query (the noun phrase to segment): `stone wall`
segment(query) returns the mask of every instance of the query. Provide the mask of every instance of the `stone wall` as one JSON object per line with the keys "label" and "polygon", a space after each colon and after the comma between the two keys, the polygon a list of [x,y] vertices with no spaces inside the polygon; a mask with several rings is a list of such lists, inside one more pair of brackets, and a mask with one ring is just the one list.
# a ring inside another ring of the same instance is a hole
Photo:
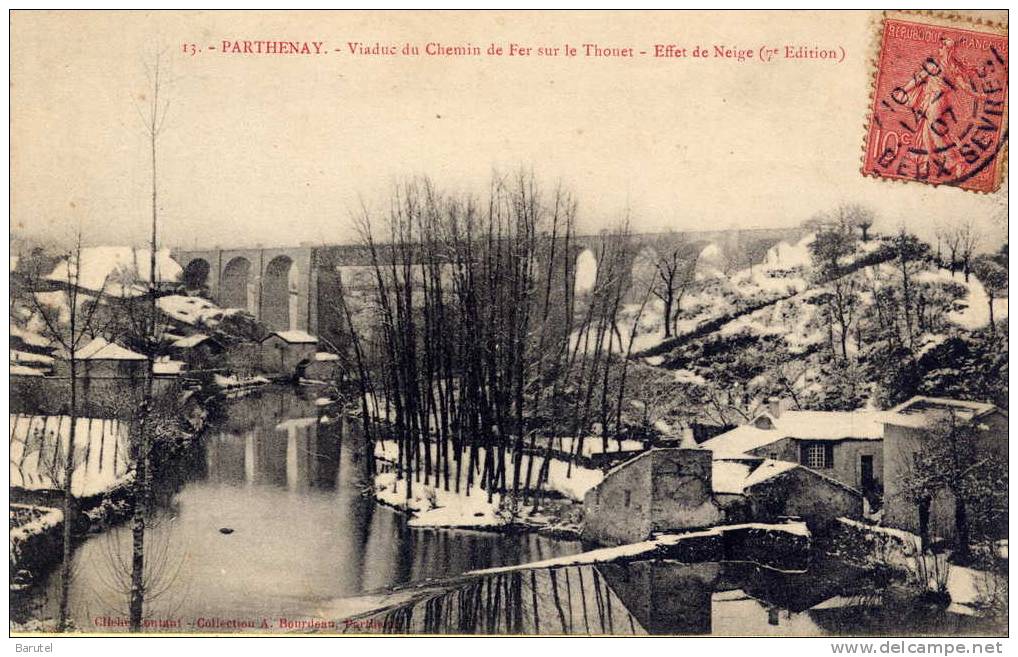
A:
{"label": "stone wall", "polygon": [[801,516],[812,528],[825,526],[838,517],[862,518],[863,501],[861,493],[838,483],[800,466],[745,489],[745,494],[750,506],[753,519],[759,521],[773,520],[783,516]]}
{"label": "stone wall", "polygon": [[603,482],[586,493],[584,503],[583,539],[605,544],[621,544],[635,542],[645,539],[651,532],[651,460],[648,456],[654,452],[648,452],[609,473]]}
{"label": "stone wall", "polygon": [[602,483],[585,495],[583,537],[600,543],[619,544],[643,540],[655,531],[669,531],[712,526],[721,521],[721,511],[712,496],[711,474],[712,470],[711,452],[704,450],[668,449],[653,449],[610,471]]}
{"label": "stone wall", "polygon": [[652,450],[651,531],[666,531],[713,526],[721,521],[721,512],[712,495],[712,454],[709,450],[685,449]]}

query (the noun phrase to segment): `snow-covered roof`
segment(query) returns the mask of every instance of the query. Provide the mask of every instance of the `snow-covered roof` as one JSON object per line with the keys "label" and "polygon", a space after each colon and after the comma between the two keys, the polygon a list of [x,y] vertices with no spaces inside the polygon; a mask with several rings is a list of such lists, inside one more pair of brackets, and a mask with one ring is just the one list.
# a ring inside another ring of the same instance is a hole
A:
{"label": "snow-covered roof", "polygon": [[55,359],[51,356],[12,349],[10,351],[10,363],[35,363],[45,365],[51,365]]}
{"label": "snow-covered roof", "polygon": [[702,448],[711,450],[716,458],[721,457],[733,457],[743,455],[752,450],[780,440],[785,437],[778,432],[774,430],[759,429],[750,424],[739,426],[706,441],[701,444]]}
{"label": "snow-covered roof", "polygon": [[305,331],[297,330],[288,330],[286,331],[275,331],[269,334],[265,339],[274,335],[279,337],[289,344],[318,344],[318,339]]}
{"label": "snow-covered roof", "polygon": [[145,356],[99,337],[97,337],[76,352],[76,358],[84,360],[119,360],[139,361],[147,360]]}
{"label": "snow-covered roof", "polygon": [[704,442],[701,447],[712,450],[716,457],[727,457],[740,455],[785,438],[808,440],[840,440],[844,439],[879,440],[883,437],[883,413],[871,411],[786,411],[777,416],[766,413],[760,414],[749,424],[739,426]]}
{"label": "snow-covered roof", "polygon": [[712,488],[715,493],[744,494],[747,489],[778,476],[796,469],[800,469],[833,485],[858,494],[856,490],[822,473],[793,462],[771,459],[744,458],[740,459],[714,459],[712,466]]}
{"label": "snow-covered roof", "polygon": [[939,398],[923,396],[916,396],[886,412],[880,414],[882,422],[893,425],[917,428],[922,428],[934,422],[945,418],[952,414],[960,420],[969,422],[999,410],[996,406],[990,403],[968,401],[946,398]]}
{"label": "snow-covered roof", "polygon": [[316,352],[315,357],[315,361],[338,361],[340,357],[336,354],[327,352]]}
{"label": "snow-covered roof", "polygon": [[845,438],[868,439],[882,439],[883,431],[880,412],[872,411],[785,411],[773,420],[777,430],[789,437],[815,439],[841,439]]}
{"label": "snow-covered roof", "polygon": [[712,485],[714,493],[743,494],[745,489],[801,466],[791,462],[768,459],[756,460],[749,459],[743,460],[736,460],[714,459],[712,470]]}
{"label": "snow-covered roof", "polygon": [[[46,279],[69,284],[76,282],[78,287],[96,291],[103,289],[106,294],[124,297],[137,296],[146,293],[145,284],[149,282],[150,253],[148,249],[123,246],[82,247],[80,254],[80,265],[77,269],[68,259],[61,260]],[[171,258],[169,249],[161,249],[156,252],[156,282],[169,282],[179,280],[182,270],[179,264]]]}
{"label": "snow-covered roof", "polygon": [[192,348],[197,346],[203,342],[209,339],[210,336],[202,333],[197,333],[189,336],[177,338],[171,343],[173,347],[180,348]]}

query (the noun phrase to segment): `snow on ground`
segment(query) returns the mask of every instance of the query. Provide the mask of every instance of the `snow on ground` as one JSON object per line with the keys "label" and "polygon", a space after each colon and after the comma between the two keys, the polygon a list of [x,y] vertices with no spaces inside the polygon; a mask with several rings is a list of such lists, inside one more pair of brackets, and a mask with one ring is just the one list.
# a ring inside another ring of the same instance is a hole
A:
{"label": "snow on ground", "polygon": [[60,509],[48,507],[11,503],[10,508],[11,519],[13,524],[16,516],[23,516],[32,518],[26,522],[15,524],[9,529],[9,553],[11,557],[11,565],[14,565],[14,558],[19,554],[22,543],[31,536],[42,533],[60,524],[63,519],[63,513]]}
{"label": "snow on ground", "polygon": [[815,317],[817,308],[815,304],[809,303],[809,299],[820,292],[815,289],[810,289],[786,299],[782,299],[771,305],[741,316],[723,325],[719,330],[720,335],[733,335],[741,333],[747,333],[755,335],[772,335],[782,337],[792,350],[802,350],[814,344],[821,343],[826,339]]}
{"label": "snow on ground", "polygon": [[413,512],[413,516],[407,523],[414,527],[473,528],[498,526],[506,524],[507,520],[497,515],[500,499],[499,494],[494,494],[490,504],[487,500],[487,495],[485,491],[475,487],[470,496],[459,494],[454,491],[446,491],[440,487],[425,486],[415,481],[411,489],[412,499],[406,500],[406,480],[397,480],[394,472],[376,474],[375,483],[375,495],[377,499],[389,505],[405,509]]}
{"label": "snow on ground", "polygon": [[176,320],[190,325],[194,325],[200,322],[209,325],[214,325],[227,315],[242,312],[236,309],[223,309],[205,298],[180,295],[169,295],[158,298],[157,303],[160,310]]}
{"label": "snow on ground", "polygon": [[[59,489],[63,486],[64,460],[70,436],[70,418],[66,416],[32,416],[11,414],[10,418],[10,485],[31,490]],[[77,418],[75,437],[75,452],[76,466],[72,475],[72,490],[76,496],[90,496],[106,491],[121,483],[128,472],[128,429],[125,423],[115,420],[95,418]]]}
{"label": "snow on ground", "polygon": [[271,383],[268,379],[262,376],[244,377],[240,377],[231,374],[226,376],[215,373],[214,378],[215,383],[220,387],[226,389],[266,384]]}
{"label": "snow on ground", "polygon": [[[603,481],[603,473],[599,470],[572,465],[571,470],[568,462],[553,458],[549,460],[547,488],[577,502],[582,502],[587,491]],[[395,440],[376,441],[375,454],[377,458],[394,463],[398,457],[398,446]],[[528,459],[533,458],[532,476],[536,478],[537,472],[544,461],[543,456],[535,456],[525,455],[523,466],[525,470],[528,466]],[[465,489],[469,458],[469,449],[464,449],[463,466],[461,473],[461,490]],[[486,448],[479,448],[476,464],[475,482],[486,457]],[[438,445],[433,441],[430,446],[433,464],[436,460],[435,456]],[[454,469],[450,462],[450,475],[454,476]]]}
{"label": "snow on ground", "polygon": [[[62,260],[46,278],[50,280],[69,284],[76,281],[79,287],[95,291],[103,290],[105,294],[121,297],[138,296],[145,293],[150,271],[150,253],[148,249],[119,246],[82,247],[80,254],[80,267],[67,259]],[[156,282],[170,282],[179,280],[182,272],[180,265],[171,257],[169,249],[161,249],[156,252]]]}
{"label": "snow on ground", "polygon": [[[722,270],[723,256],[716,245],[708,245],[701,254],[695,282],[680,299],[682,312],[674,326],[678,335],[690,332],[702,324],[744,306],[803,292],[808,287],[807,274],[810,262],[808,244],[813,238],[809,235],[797,244],[780,243],[768,251],[764,262],[725,275]],[[637,329],[632,341],[632,352],[636,353],[656,346],[664,340],[664,304],[660,299],[653,298],[643,308],[637,322]],[[602,346],[616,352],[628,351],[633,325],[640,310],[640,303],[631,303],[621,307],[618,325],[620,334],[604,335]],[[573,348],[579,345],[589,351],[593,350],[597,343],[595,331],[587,335],[575,332],[570,340]]]}
{"label": "snow on ground", "polygon": [[[956,309],[948,314],[949,321],[962,328],[972,330],[989,325],[989,298],[983,285],[973,274],[966,283],[963,273],[959,272],[952,276],[950,270],[940,269],[923,271],[916,279],[927,282],[954,283],[967,288],[966,296],[956,305]],[[1006,298],[993,300],[994,321],[999,321],[1008,317],[1008,302]]]}
{"label": "snow on ground", "polygon": [[679,382],[694,385],[706,385],[706,379],[693,371],[686,369],[678,369],[673,372],[674,379]]}
{"label": "snow on ground", "polygon": [[[948,552],[935,555],[927,554],[923,559],[928,560],[936,559],[940,569],[947,569],[947,591],[951,598],[951,603],[947,610],[956,613],[970,615],[978,613],[977,609],[995,584],[993,573],[947,563]],[[914,577],[919,577],[916,571],[917,565],[915,555],[922,542],[917,534],[895,528],[870,525],[846,518],[838,518],[839,522],[866,531],[891,537],[897,542],[901,549],[894,553],[887,554],[884,558],[889,558],[892,565],[904,568],[911,572]],[[931,573],[928,585],[931,589],[937,588],[937,583]]]}
{"label": "snow on ground", "polygon": [[764,266],[770,269],[788,269],[794,267],[809,267],[812,261],[809,246],[815,239],[815,235],[811,233],[803,237],[800,241],[793,245],[783,241],[770,248],[765,256]]}
{"label": "snow on ground", "polygon": [[[643,449],[643,443],[637,440],[625,439],[621,441],[621,449],[618,440],[609,439],[606,451],[602,436],[586,436],[583,442],[582,455],[587,457],[597,454],[632,451],[639,451]],[[552,443],[552,449],[566,453],[575,454],[577,439],[572,437],[538,437],[536,443],[538,449],[546,448],[549,439]]]}

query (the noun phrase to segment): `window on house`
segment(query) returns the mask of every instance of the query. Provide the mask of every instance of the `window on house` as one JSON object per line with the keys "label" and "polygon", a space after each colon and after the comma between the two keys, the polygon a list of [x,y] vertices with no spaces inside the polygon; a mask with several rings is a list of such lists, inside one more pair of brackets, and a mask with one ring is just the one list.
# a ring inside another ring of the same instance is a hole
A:
{"label": "window on house", "polygon": [[833,445],[821,443],[809,443],[802,446],[800,452],[800,463],[812,469],[824,469],[833,467]]}
{"label": "window on house", "polygon": [[630,506],[631,498],[631,491],[629,490],[625,490],[624,493],[624,504],[625,508]]}
{"label": "window on house", "polygon": [[778,460],[778,453],[773,451],[768,453],[768,458],[772,460]]}
{"label": "window on house", "polygon": [[824,450],[822,445],[809,445],[806,450],[806,459],[805,466],[812,468],[824,468]]}

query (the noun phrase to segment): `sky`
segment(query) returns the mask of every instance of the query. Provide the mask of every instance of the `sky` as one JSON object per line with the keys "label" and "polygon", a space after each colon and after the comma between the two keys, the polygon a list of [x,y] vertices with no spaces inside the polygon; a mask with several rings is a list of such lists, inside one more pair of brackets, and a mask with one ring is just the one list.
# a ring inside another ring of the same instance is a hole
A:
{"label": "sky", "polygon": [[[878,21],[872,12],[692,12],[688,13],[482,12],[324,13],[320,12],[14,12],[11,18],[11,233],[33,239],[66,241],[79,225],[88,244],[142,244],[147,238],[151,198],[151,162],[139,112],[150,92],[145,66],[161,46],[171,80],[160,93],[171,102],[158,146],[160,237],[162,245],[233,247],[355,242],[352,217],[363,206],[384,210],[392,184],[426,174],[444,189],[482,194],[493,171],[531,169],[549,189],[560,182],[578,197],[581,232],[596,232],[628,212],[637,231],[791,226],[842,203],[861,203],[875,210],[878,230],[895,230],[900,224],[929,237],[935,226],[971,220],[994,248],[1006,233],[1005,192],[992,197],[950,188],[863,178],[860,169]],[[740,48],[807,46],[844,51],[844,61],[631,57],[584,57],[582,43],[652,51],[655,44]],[[348,42],[389,45],[501,45],[518,44],[535,48],[531,56],[359,56],[348,53]],[[321,41],[324,55],[224,54],[222,44],[239,40]],[[538,57],[536,47],[578,47],[578,57]],[[202,52],[184,52],[191,42]]]}

